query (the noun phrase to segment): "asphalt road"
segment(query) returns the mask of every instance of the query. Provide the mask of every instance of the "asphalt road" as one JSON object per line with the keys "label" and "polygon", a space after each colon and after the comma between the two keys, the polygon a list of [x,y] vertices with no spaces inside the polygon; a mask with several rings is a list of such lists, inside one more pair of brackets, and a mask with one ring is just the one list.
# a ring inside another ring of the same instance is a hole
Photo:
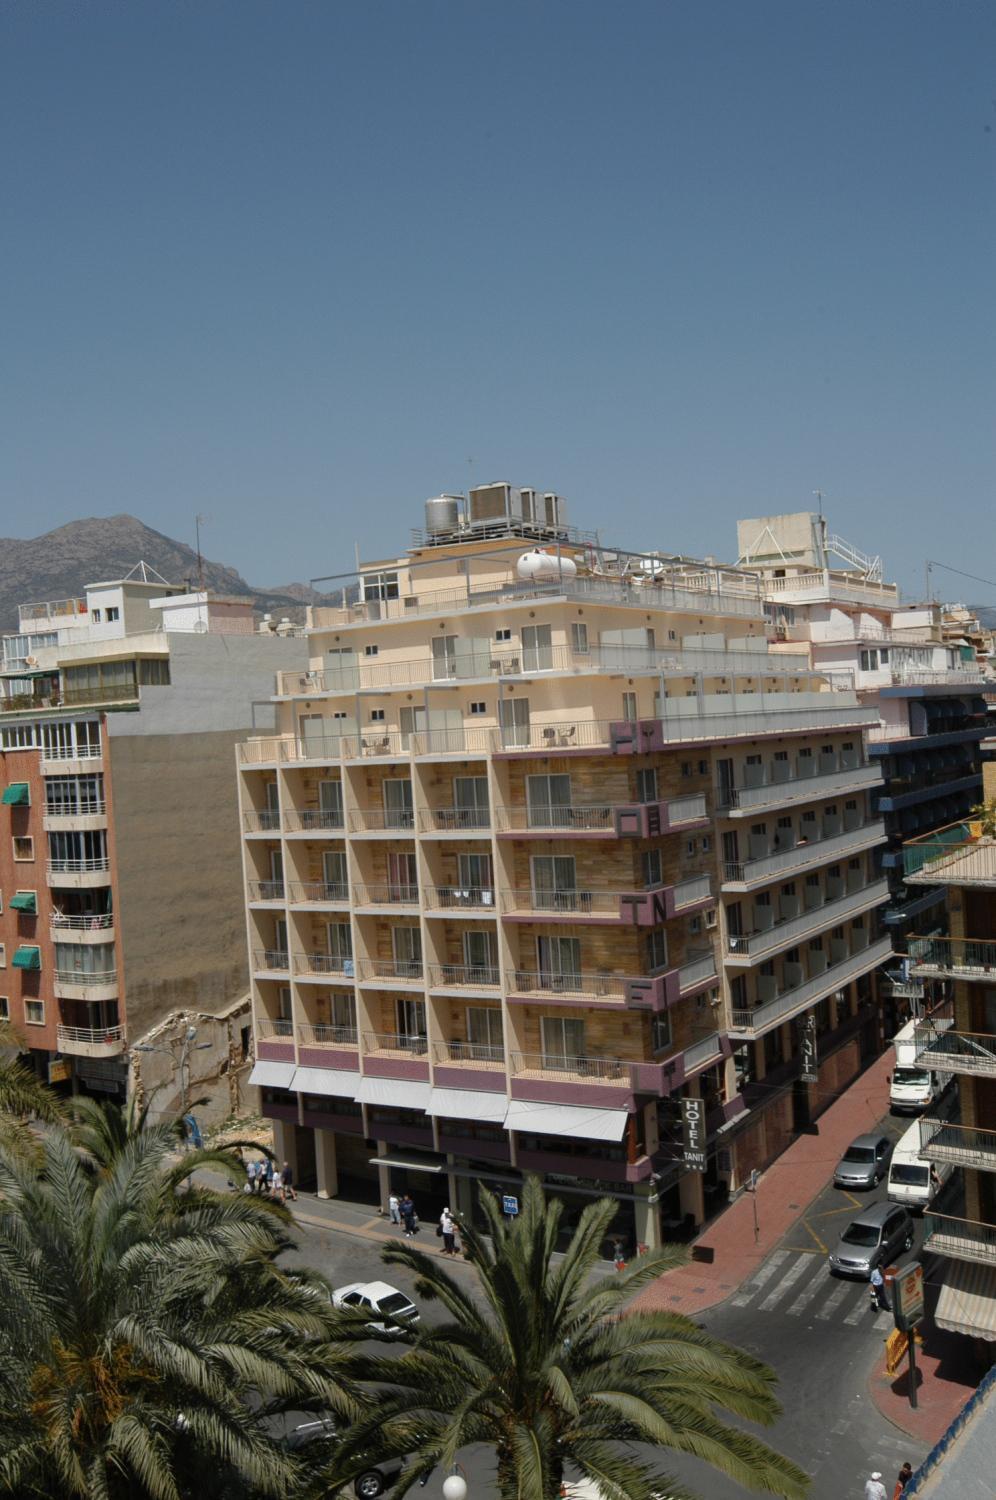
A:
{"label": "asphalt road", "polygon": [[[885,1199],[885,1183],[872,1192],[857,1194],[826,1187],[752,1279],[725,1302],[696,1319],[712,1333],[757,1355],[777,1370],[783,1414],[774,1427],[763,1432],[767,1441],[794,1459],[813,1476],[812,1500],[861,1500],[865,1478],[879,1468],[890,1485],[905,1458],[916,1464],[925,1450],[882,1419],[866,1393],[872,1365],[883,1358],[883,1342],[892,1325],[891,1315],[870,1310],[867,1283],[833,1279],[827,1268],[826,1253],[857,1208]],[[301,1259],[320,1270],[337,1286],[349,1281],[385,1279],[413,1296],[412,1278],[402,1268],[381,1266],[376,1246],[339,1231],[308,1227],[302,1232]],[[706,1500],[740,1500],[748,1492],[694,1460],[678,1461],[668,1454],[667,1466]],[[462,1458],[472,1500],[495,1495],[488,1455],[471,1453]],[[882,1131],[897,1140],[910,1121],[885,1117]],[[424,1494],[439,1497],[444,1475],[434,1476]],[[420,1247],[433,1254],[438,1246],[429,1228]],[[443,1315],[431,1304],[421,1309],[423,1317],[433,1321]],[[758,1196],[758,1214],[764,1213],[764,1182]],[[470,1277],[471,1271],[459,1268],[454,1274]],[[919,1223],[914,1256],[922,1234]]]}

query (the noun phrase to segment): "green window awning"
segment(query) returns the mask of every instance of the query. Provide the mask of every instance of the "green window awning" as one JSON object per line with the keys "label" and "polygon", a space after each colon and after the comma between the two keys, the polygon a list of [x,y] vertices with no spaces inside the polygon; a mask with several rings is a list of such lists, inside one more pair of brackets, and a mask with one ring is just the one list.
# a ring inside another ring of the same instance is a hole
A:
{"label": "green window awning", "polygon": [[30,805],[30,791],[28,783],[13,783],[4,789],[0,803],[7,805]]}
{"label": "green window awning", "polygon": [[37,898],[35,892],[29,892],[21,891],[14,894],[9,903],[11,908],[26,914],[37,915]]}
{"label": "green window awning", "polygon": [[22,946],[17,949],[12,960],[13,966],[23,969],[36,970],[40,969],[40,949],[36,946]]}

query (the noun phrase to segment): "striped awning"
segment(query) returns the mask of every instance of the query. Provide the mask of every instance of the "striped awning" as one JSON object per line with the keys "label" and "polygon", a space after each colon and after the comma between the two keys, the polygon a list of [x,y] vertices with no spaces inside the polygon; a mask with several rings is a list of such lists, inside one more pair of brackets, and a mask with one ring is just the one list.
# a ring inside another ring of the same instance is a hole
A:
{"label": "striped awning", "polygon": [[996,1267],[973,1262],[949,1261],[945,1269],[945,1278],[939,1293],[934,1318],[937,1327],[991,1341],[996,1340]]}

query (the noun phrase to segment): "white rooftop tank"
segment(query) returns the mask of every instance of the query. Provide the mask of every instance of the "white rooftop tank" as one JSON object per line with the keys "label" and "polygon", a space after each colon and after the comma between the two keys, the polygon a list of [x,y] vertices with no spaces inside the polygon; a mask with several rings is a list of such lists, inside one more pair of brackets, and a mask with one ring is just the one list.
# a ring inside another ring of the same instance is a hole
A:
{"label": "white rooftop tank", "polygon": [[566,555],[559,555],[537,548],[521,555],[517,563],[517,573],[519,578],[525,581],[545,582],[576,578],[577,568],[572,558]]}

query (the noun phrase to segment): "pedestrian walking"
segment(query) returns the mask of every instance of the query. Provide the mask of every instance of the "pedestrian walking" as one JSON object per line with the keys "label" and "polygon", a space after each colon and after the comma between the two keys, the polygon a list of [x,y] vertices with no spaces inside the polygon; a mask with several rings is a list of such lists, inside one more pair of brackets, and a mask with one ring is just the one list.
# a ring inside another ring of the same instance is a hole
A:
{"label": "pedestrian walking", "polygon": [[389,1216],[391,1224],[400,1225],[401,1221],[400,1206],[400,1201],[398,1197],[395,1193],[391,1193],[389,1197]]}
{"label": "pedestrian walking", "polygon": [[455,1231],[456,1227],[455,1222],[447,1205],[443,1210],[440,1217],[439,1230],[443,1241],[442,1254],[455,1255],[456,1251]]}
{"label": "pedestrian walking", "polygon": [[887,1493],[883,1483],[881,1472],[873,1471],[865,1484],[864,1500],[888,1500]]}
{"label": "pedestrian walking", "polygon": [[889,1303],[885,1294],[885,1286],[884,1279],[880,1266],[875,1266],[870,1277],[870,1284],[873,1308],[888,1310]]}
{"label": "pedestrian walking", "polygon": [[913,1473],[912,1466],[907,1460],[902,1466],[898,1474],[893,1494],[892,1500],[900,1500]]}
{"label": "pedestrian walking", "polygon": [[274,1195],[274,1167],[272,1159],[268,1157],[264,1159],[263,1178],[260,1191],[271,1197]]}
{"label": "pedestrian walking", "polygon": [[417,1231],[417,1215],[414,1203],[410,1195],[406,1192],[402,1198],[399,1206],[405,1237],[412,1238]]}
{"label": "pedestrian walking", "polygon": [[293,1170],[288,1162],[285,1161],[282,1168],[280,1182],[281,1180],[282,1197],[285,1202],[289,1198],[293,1201],[297,1201],[297,1195],[293,1180]]}

